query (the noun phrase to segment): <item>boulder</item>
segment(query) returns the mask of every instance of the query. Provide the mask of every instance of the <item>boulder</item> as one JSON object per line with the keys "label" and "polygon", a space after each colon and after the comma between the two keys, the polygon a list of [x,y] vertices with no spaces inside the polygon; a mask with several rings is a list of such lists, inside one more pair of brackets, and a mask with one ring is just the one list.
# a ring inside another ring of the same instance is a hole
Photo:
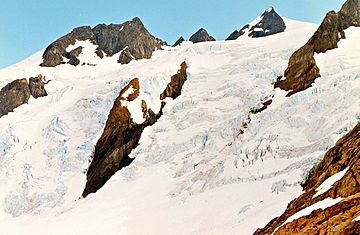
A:
{"label": "boulder", "polygon": [[72,65],[77,66],[80,62],[80,61],[77,57],[81,54],[83,47],[79,46],[81,47],[78,47],[69,52],[65,54],[65,57],[69,59],[69,62],[68,63]]}
{"label": "boulder", "polygon": [[27,103],[30,97],[30,93],[29,86],[27,79],[18,79],[8,84],[0,90],[0,117],[7,114],[12,111],[16,108],[25,103]]}
{"label": "boulder", "polygon": [[131,60],[135,59],[134,55],[133,57],[129,50],[127,46],[126,48],[122,50],[119,56],[118,62],[122,64],[126,64],[130,63]]}
{"label": "boulder", "polygon": [[45,80],[45,75],[44,78],[41,74],[36,77],[31,77],[29,80],[29,86],[30,94],[35,98],[37,98],[47,96],[47,93],[44,87],[46,79]]}

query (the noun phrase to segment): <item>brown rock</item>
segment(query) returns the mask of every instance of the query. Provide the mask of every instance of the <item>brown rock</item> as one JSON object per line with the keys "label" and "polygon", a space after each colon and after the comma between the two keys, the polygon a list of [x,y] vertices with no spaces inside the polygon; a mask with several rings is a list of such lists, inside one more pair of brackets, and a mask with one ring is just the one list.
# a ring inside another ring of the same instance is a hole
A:
{"label": "brown rock", "polygon": [[44,97],[42,96],[47,96],[47,93],[44,87],[45,83],[45,76],[44,78],[41,74],[36,77],[31,77],[29,80],[29,88],[31,95],[35,98]]}
{"label": "brown rock", "polygon": [[[139,96],[140,92],[140,87],[139,80],[138,78],[134,78],[121,90],[120,95],[120,99],[123,100],[132,101],[136,99]],[[123,94],[130,89],[131,87],[133,90],[134,91],[127,96],[128,97],[123,97]]]}
{"label": "brown rock", "polygon": [[40,65],[40,66],[49,67],[54,67],[61,64],[63,61],[63,57],[65,57],[67,52],[66,53],[66,48],[70,45],[74,45],[77,39],[78,40],[82,41],[87,40],[89,40],[95,43],[95,36],[90,26],[83,26],[76,28],[70,33],[58,39],[47,47],[43,55],[43,61]]}
{"label": "brown rock", "polygon": [[160,96],[161,101],[167,97],[170,97],[174,99],[181,95],[181,90],[187,78],[187,72],[186,74],[187,64],[184,62],[183,62],[180,69],[176,74],[171,77],[171,81],[167,86],[163,93]]}
{"label": "brown rock", "polygon": [[69,64],[76,66],[80,63],[80,61],[77,57],[81,54],[83,47],[79,46],[81,47],[78,47],[70,52],[65,54],[65,57],[69,59],[68,65]]}
{"label": "brown rock", "polygon": [[124,64],[128,64],[129,63],[134,59],[135,59],[135,58],[130,52],[128,48],[124,48],[126,49],[122,50],[119,56],[118,63]]}
{"label": "brown rock", "polygon": [[[323,159],[313,171],[303,186],[305,192],[300,196],[291,202],[284,213],[270,222],[262,229],[258,229],[254,234],[272,234],[278,228],[275,234],[356,234],[354,229],[359,227],[359,221],[355,222],[353,220],[360,215],[360,143],[360,122],[351,131],[337,142],[335,146],[326,153]],[[344,198],[344,200],[324,210],[317,210],[312,212],[309,216],[305,216],[286,224],[283,224],[288,218],[303,209],[329,197],[332,198]],[[314,198],[317,189],[327,178],[347,168],[348,169],[343,177],[339,180],[326,192]]]}
{"label": "brown rock", "polygon": [[310,215],[302,217],[292,222],[286,224],[277,230],[273,235],[290,234],[306,235],[309,234],[336,234],[340,235],[353,234],[357,234],[358,230],[354,229],[356,227],[360,228],[360,221],[352,221],[360,215],[360,193],[358,193],[345,199],[341,201],[335,205],[325,209],[325,210],[320,209],[313,211]]}
{"label": "brown rock", "polygon": [[0,117],[7,114],[12,111],[16,108],[23,104],[28,102],[30,95],[29,85],[27,81],[27,79],[20,79],[12,82],[8,84],[0,90]]}
{"label": "brown rock", "polygon": [[310,45],[306,44],[306,45],[302,47],[298,50],[290,57],[289,64],[285,72],[285,79],[277,81],[275,84],[275,88],[279,87],[280,88],[286,91],[290,91],[287,96],[290,96],[296,93],[304,90],[310,87],[313,82],[314,82],[316,78],[320,77],[320,71],[316,64],[314,57],[314,48]]}
{"label": "brown rock", "polygon": [[279,87],[284,90],[290,91],[287,96],[290,96],[298,92],[305,90],[310,87],[316,78],[320,77],[320,71],[316,64],[314,57],[314,53],[324,53],[338,47],[338,41],[343,38],[345,38],[345,34],[344,30],[351,26],[360,26],[360,9],[359,5],[360,0],[348,0],[343,6],[340,12],[337,13],[332,11],[327,14],[320,26],[308,42],[291,56],[285,74],[285,79],[277,81],[275,84],[275,88]]}
{"label": "brown rock", "polygon": [[100,58],[103,58],[105,52],[109,57],[123,50],[119,59],[119,63],[125,64],[130,62],[133,59],[137,59],[150,58],[153,52],[154,51],[161,48],[161,46],[166,45],[166,43],[150,34],[145,27],[139,18],[135,17],[135,18],[122,24],[112,24],[108,25],[104,24],[99,24],[92,29],[88,26],[84,26],[76,28],[70,33],[58,39],[47,47],[43,55],[43,62],[39,65],[49,67],[54,67],[63,63],[63,57],[70,59],[69,63],[76,66],[80,62],[77,57],[81,53],[81,49],[77,48],[74,51],[66,52],[66,48],[70,45],[74,45],[77,39],[78,41],[90,40],[95,45],[99,45],[95,52]]}
{"label": "brown rock", "polygon": [[[133,160],[129,156],[132,150],[137,147],[142,133],[145,127],[153,125],[162,115],[162,110],[165,105],[165,101],[161,103],[161,107],[159,113],[155,114],[151,109],[147,109],[146,101],[142,101],[141,107],[144,114],[145,120],[142,124],[138,124],[134,122],[128,109],[122,105],[121,101],[125,100],[130,102],[138,98],[140,91],[139,79],[135,78],[125,87],[121,91],[118,97],[117,97],[111,110],[102,135],[96,144],[93,159],[87,171],[87,182],[83,194],[84,198],[90,193],[94,193],[104,185],[111,176],[124,167],[128,166]],[[178,73],[171,78],[171,94],[175,94],[175,89],[177,95],[183,84],[183,80],[177,77],[186,75],[186,63],[181,64],[181,68]],[[133,89],[133,93],[126,97],[122,97],[130,87]],[[179,82],[180,83],[175,86],[175,82]]]}
{"label": "brown rock", "polygon": [[141,105],[142,110],[143,114],[143,118],[146,119],[148,116],[148,110],[147,105],[145,100],[142,100]]}
{"label": "brown rock", "polygon": [[348,24],[350,25],[359,27],[360,25],[360,1],[358,0],[349,0],[345,2],[340,11],[344,16],[347,16]]}

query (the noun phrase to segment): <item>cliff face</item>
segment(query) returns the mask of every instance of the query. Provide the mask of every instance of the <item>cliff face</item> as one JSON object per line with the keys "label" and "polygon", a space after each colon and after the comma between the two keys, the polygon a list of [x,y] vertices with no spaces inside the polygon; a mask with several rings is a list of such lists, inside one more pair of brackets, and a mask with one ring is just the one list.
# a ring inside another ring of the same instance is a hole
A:
{"label": "cliff face", "polygon": [[[84,198],[90,193],[94,193],[104,185],[111,176],[124,167],[128,166],[132,161],[129,155],[133,149],[137,147],[142,133],[145,128],[154,124],[162,116],[162,110],[165,105],[163,101],[160,110],[156,115],[151,109],[148,109],[145,100],[141,100],[141,107],[145,121],[140,124],[135,123],[127,107],[121,101],[131,102],[139,98],[140,89],[139,78],[134,78],[129,84],[122,89],[118,97],[117,97],[111,110],[102,135],[96,144],[93,159],[87,172],[87,182],[83,194]],[[165,90],[161,95],[161,99],[168,97],[175,99],[181,94],[182,87],[187,77],[186,71],[187,65],[183,62],[179,71],[172,77],[170,82]],[[132,89],[130,95],[128,92]]]}
{"label": "cliff face", "polygon": [[[109,24],[111,25],[100,24],[92,28],[89,26],[84,26],[76,28],[70,33],[58,39],[47,47],[43,55],[43,62],[39,65],[47,67],[54,67],[63,63],[64,63],[63,58],[70,59],[67,63],[77,66],[79,63],[78,57],[82,50],[82,48],[78,47],[70,51],[66,51],[69,45],[74,45],[76,41],[84,41],[88,40],[93,44],[98,46],[95,52],[99,58],[103,58],[104,54],[111,56],[121,51],[118,62],[124,64],[130,62],[129,58],[136,59],[150,58],[153,52],[154,51],[167,43],[156,38],[150,34],[144,26],[140,19],[137,17],[122,24]],[[124,53],[127,53],[127,57],[124,59]]]}
{"label": "cliff face", "polygon": [[[360,214],[360,122],[351,131],[337,142],[335,146],[328,151],[321,162],[313,171],[303,186],[305,192],[289,204],[285,212],[280,216],[274,219],[262,229],[258,229],[254,234],[272,234],[275,230],[275,234],[356,234],[360,227],[360,221],[354,221]],[[339,202],[334,205],[324,209],[315,210],[309,215],[303,216],[288,223],[284,222],[298,212],[328,198],[336,199],[341,198]],[[325,192],[321,192],[321,187],[326,180],[341,172],[344,172],[342,177],[333,183],[331,188]]]}
{"label": "cliff face", "polygon": [[316,78],[320,77],[320,71],[316,64],[314,53],[324,53],[338,47],[338,40],[347,38],[346,37],[344,30],[351,26],[359,26],[360,14],[359,0],[348,0],[343,6],[341,10],[337,13],[332,11],[327,14],[320,26],[314,34],[305,45],[295,52],[290,58],[287,69],[284,74],[286,78],[275,83],[275,88],[277,87],[289,92],[287,96],[289,96],[309,88]]}

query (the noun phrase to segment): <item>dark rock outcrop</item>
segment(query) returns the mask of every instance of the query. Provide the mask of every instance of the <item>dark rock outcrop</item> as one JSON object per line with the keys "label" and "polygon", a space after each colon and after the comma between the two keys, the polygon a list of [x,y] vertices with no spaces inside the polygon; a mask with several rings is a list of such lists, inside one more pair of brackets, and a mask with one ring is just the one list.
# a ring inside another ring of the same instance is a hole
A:
{"label": "dark rock outcrop", "polygon": [[18,79],[8,84],[0,90],[0,117],[7,114],[12,111],[16,108],[23,104],[28,102],[30,95],[29,85],[27,81],[27,79]]}
{"label": "dark rock outcrop", "polygon": [[[272,234],[276,229],[275,235],[280,234],[356,234],[360,225],[360,221],[354,221],[360,214],[360,122],[351,131],[337,142],[335,146],[326,153],[323,159],[310,175],[303,185],[304,193],[290,203],[284,213],[270,222],[262,229],[258,229],[254,234]],[[306,208],[318,202],[322,201],[327,198],[342,198],[344,199],[334,205],[323,210],[319,209],[314,211],[308,216],[304,216],[285,224],[284,223],[288,218],[301,210]],[[347,169],[345,174],[340,180],[336,181],[329,190],[315,197],[316,189],[327,179],[337,173]]]}
{"label": "dark rock outcrop", "polygon": [[200,28],[197,32],[192,35],[189,40],[190,41],[194,43],[204,42],[209,41],[216,41],[214,37],[210,36],[207,31],[203,28]]}
{"label": "dark rock outcrop", "polygon": [[8,84],[0,90],[0,117],[7,114],[12,111],[16,108],[23,104],[27,103],[31,95],[35,98],[43,97],[48,95],[44,87],[47,83],[44,77],[41,74],[36,77],[29,78],[29,82],[26,78],[15,80]]}
{"label": "dark rock outcrop", "polygon": [[274,8],[271,7],[261,15],[262,19],[256,24],[251,27],[249,31],[249,36],[254,38],[267,36],[275,34],[282,32],[284,32],[286,28],[285,24],[282,18],[275,12]]}
{"label": "dark rock outcrop", "polygon": [[99,24],[92,29],[88,26],[84,26],[76,28],[70,33],[60,38],[47,47],[43,55],[43,62],[39,65],[49,67],[54,67],[63,63],[64,63],[63,58],[69,59],[69,64],[78,65],[80,62],[77,57],[81,53],[81,49],[77,48],[70,52],[65,51],[69,45],[74,45],[77,40],[80,41],[90,40],[91,43],[98,46],[95,52],[102,59],[104,51],[109,57],[121,51],[127,47],[127,58],[126,60],[118,58],[120,63],[124,61],[128,63],[129,58],[142,59],[151,57],[152,53],[166,43],[157,38],[156,38],[149,33],[139,18],[135,17],[135,18],[122,24],[109,24],[111,25]]}
{"label": "dark rock outcrop", "polygon": [[265,11],[260,17],[260,21],[253,25],[249,25],[249,24],[246,25],[238,31],[236,30],[232,33],[230,34],[226,40],[234,40],[245,34],[247,30],[248,32],[248,36],[251,37],[257,38],[258,37],[263,37],[275,34],[282,32],[284,32],[286,28],[286,26],[282,18],[278,15],[274,9],[274,8],[271,7]]}
{"label": "dark rock outcrop", "polygon": [[97,45],[99,45],[99,49],[105,52],[107,55],[111,56],[121,51],[126,47],[129,53],[136,59],[150,58],[152,54],[156,49],[160,49],[161,46],[165,45],[165,43],[159,39],[151,35],[137,16],[130,21],[128,21],[122,24],[112,24],[108,25],[102,24],[96,26],[93,30],[96,40]]}
{"label": "dark rock outcrop", "polygon": [[121,52],[119,56],[118,62],[122,64],[127,64],[131,62],[134,58],[130,52],[127,46],[126,48],[124,48]]}
{"label": "dark rock outcrop", "polygon": [[173,45],[172,47],[178,46],[179,45],[186,40],[181,36]]}
{"label": "dark rock outcrop", "polygon": [[43,55],[43,61],[40,65],[40,66],[49,67],[54,67],[63,63],[63,57],[67,58],[66,57],[67,51],[66,53],[66,48],[71,45],[75,44],[76,40],[80,41],[89,40],[93,43],[95,44],[95,36],[90,26],[84,26],[76,28],[75,28],[72,32],[58,39],[47,47]]}
{"label": "dark rock outcrop", "polygon": [[172,99],[176,99],[177,97],[181,95],[182,88],[187,78],[186,69],[187,69],[187,65],[184,61],[181,65],[181,67],[177,74],[173,75],[170,82],[167,86],[166,88],[160,96],[160,100],[162,100],[166,98],[167,97],[171,97]]}
{"label": "dark rock outcrop", "polygon": [[340,11],[343,15],[347,16],[348,18],[347,20],[349,25],[360,27],[360,1],[356,0],[348,0],[342,7]]}
{"label": "dark rock outcrop", "polygon": [[249,24],[246,25],[238,31],[236,30],[228,36],[225,40],[235,40],[241,36],[245,34],[245,30],[249,28]]}
{"label": "dark rock outcrop", "polygon": [[[142,99],[141,106],[145,120],[143,123],[139,124],[134,122],[127,107],[122,105],[122,101],[130,102],[138,98],[141,89],[138,78],[135,78],[125,87],[121,91],[118,97],[117,97],[111,110],[102,135],[96,144],[93,159],[87,171],[87,182],[82,195],[85,197],[89,194],[95,192],[103,186],[111,176],[124,167],[128,166],[132,161],[133,159],[129,158],[129,155],[133,149],[137,147],[142,133],[145,128],[152,125],[161,117],[163,108],[165,106],[165,102],[163,102],[159,113],[155,114],[152,110],[147,108],[146,102]],[[162,96],[164,98],[171,95],[174,98],[180,95],[182,86],[187,77],[186,70],[186,63],[184,62],[177,74],[173,76],[170,83]],[[125,97],[124,94],[132,87],[133,92]]]}
{"label": "dark rock outcrop", "polygon": [[338,41],[346,37],[344,30],[351,26],[359,26],[360,18],[360,0],[348,0],[343,6],[340,12],[337,13],[332,11],[327,14],[320,26],[314,34],[305,45],[295,52],[290,58],[285,74],[285,79],[277,81],[274,88],[278,87],[289,92],[286,96],[290,96],[296,93],[304,90],[310,87],[316,78],[320,77],[320,71],[316,64],[314,53],[324,53],[338,47]]}
{"label": "dark rock outcrop", "polygon": [[81,54],[83,47],[80,46],[73,50],[65,54],[65,57],[70,60],[69,61],[68,63],[72,65],[77,66],[80,62],[80,61],[77,57]]}
{"label": "dark rock outcrop", "polygon": [[44,87],[46,80],[44,75],[44,78],[41,74],[36,77],[31,77],[29,80],[29,86],[30,94],[35,98],[37,98],[47,96],[47,93]]}

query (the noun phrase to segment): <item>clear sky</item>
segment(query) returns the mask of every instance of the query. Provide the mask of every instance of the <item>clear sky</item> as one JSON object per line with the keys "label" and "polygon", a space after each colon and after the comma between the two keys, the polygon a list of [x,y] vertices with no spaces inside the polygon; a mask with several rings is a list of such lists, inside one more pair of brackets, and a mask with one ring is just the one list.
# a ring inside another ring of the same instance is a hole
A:
{"label": "clear sky", "polygon": [[136,16],[139,16],[151,34],[164,40],[171,44],[175,42],[181,35],[187,38],[200,27],[206,28],[216,39],[223,40],[233,31],[240,28],[247,23],[251,21],[271,5],[282,16],[298,20],[320,23],[326,13],[330,10],[338,11],[345,0],[180,0],[174,1],[166,0],[35,0],[1,0],[0,5],[0,69],[22,60],[34,53],[44,48],[59,37],[69,32],[75,27],[83,25],[95,26],[100,23],[121,23]]}

